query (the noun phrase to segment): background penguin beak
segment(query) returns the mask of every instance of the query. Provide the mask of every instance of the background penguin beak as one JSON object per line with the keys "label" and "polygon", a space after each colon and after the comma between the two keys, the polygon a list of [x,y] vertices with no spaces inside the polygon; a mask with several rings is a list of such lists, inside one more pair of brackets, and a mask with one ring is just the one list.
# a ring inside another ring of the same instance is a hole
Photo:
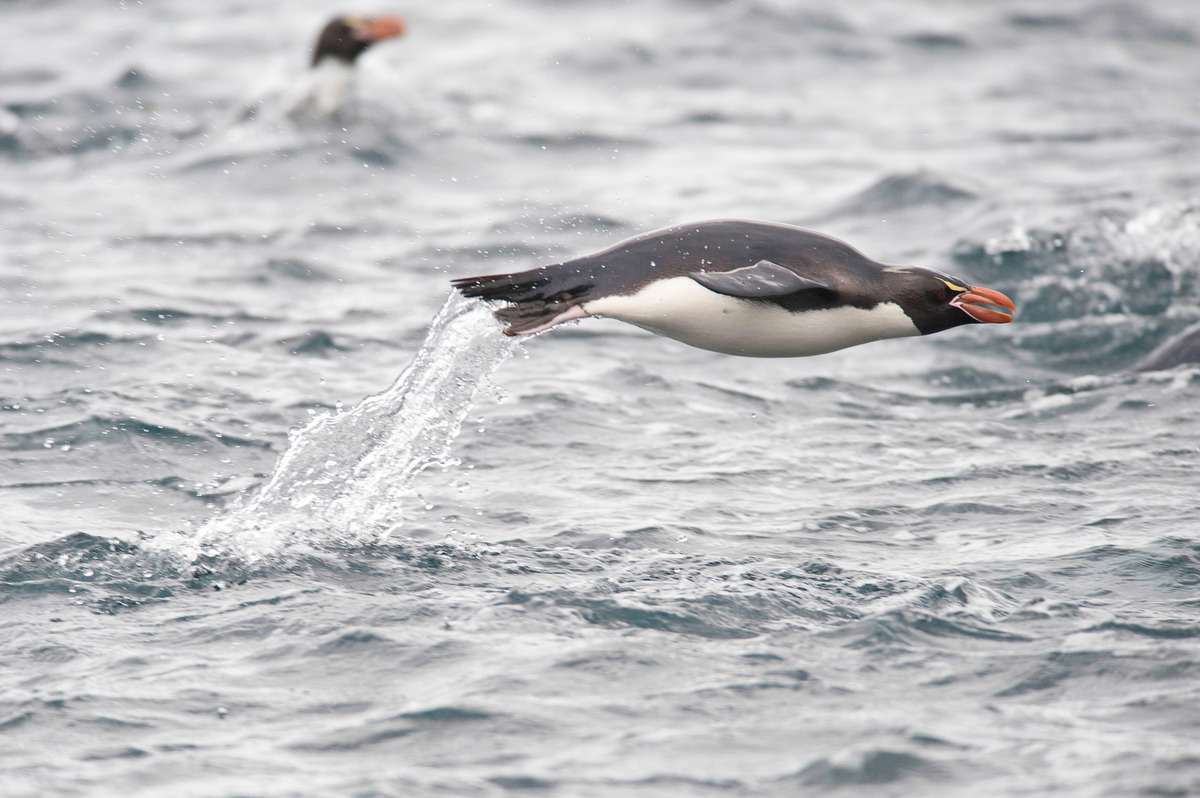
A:
{"label": "background penguin beak", "polygon": [[979,323],[1012,323],[1016,305],[1006,295],[992,289],[970,286],[967,291],[954,297],[949,303],[953,306],[958,307]]}
{"label": "background penguin beak", "polygon": [[363,26],[356,29],[354,35],[360,40],[373,43],[382,40],[402,36],[406,31],[405,23],[400,18],[393,16],[381,16],[367,20]]}

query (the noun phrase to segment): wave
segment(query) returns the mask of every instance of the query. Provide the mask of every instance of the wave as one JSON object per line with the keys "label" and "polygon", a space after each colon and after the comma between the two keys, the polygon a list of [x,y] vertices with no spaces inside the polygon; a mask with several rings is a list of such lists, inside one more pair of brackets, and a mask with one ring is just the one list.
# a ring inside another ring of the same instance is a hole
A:
{"label": "wave", "polygon": [[57,73],[23,75],[20,84],[25,93],[4,106],[12,122],[0,134],[0,151],[15,159],[32,160],[66,155],[75,157],[97,152],[136,156],[158,154],[171,148],[191,123],[183,114],[173,108],[165,108],[154,101],[164,89],[155,76],[132,64],[106,85],[61,90]]}
{"label": "wave", "polygon": [[89,606],[95,611],[110,614],[122,608],[133,608],[149,602],[162,602],[174,595],[171,584],[179,575],[178,570],[167,565],[161,558],[147,557],[137,544],[117,538],[100,537],[81,532],[19,550],[0,557],[0,600],[9,601],[22,597],[32,597],[49,593],[70,597],[74,605]]}
{"label": "wave", "polygon": [[935,370],[924,375],[924,380],[936,389],[935,393],[922,394],[880,389],[869,385],[823,377],[806,378],[786,381],[787,386],[801,391],[835,395],[843,411],[879,411],[898,406],[925,405],[956,405],[989,406],[1009,404],[1024,400],[1029,392],[1028,386],[1014,387],[1006,376],[970,367]]}
{"label": "wave", "polygon": [[34,422],[21,431],[0,433],[0,449],[11,451],[29,451],[57,447],[77,448],[90,444],[110,445],[120,440],[140,440],[167,444],[186,448],[198,444],[218,443],[225,446],[269,448],[271,444],[258,440],[238,436],[212,426],[185,422],[179,419],[152,419],[147,417],[154,411],[143,409],[136,413],[122,414],[87,413],[67,423],[58,422],[55,415],[34,415]]}
{"label": "wave", "polygon": [[855,758],[844,757],[838,762],[823,757],[807,765],[793,776],[780,780],[786,783],[795,783],[809,787],[836,787],[882,785],[913,779],[933,779],[944,776],[942,769],[931,760],[903,751],[874,749],[861,752]]}
{"label": "wave", "polygon": [[840,204],[831,212],[831,216],[887,214],[911,208],[938,208],[977,199],[977,195],[929,172],[923,172],[889,175]]}
{"label": "wave", "polygon": [[1200,364],[1200,322],[1171,337],[1133,367],[1138,371],[1155,371],[1172,369],[1180,366]]}
{"label": "wave", "polygon": [[117,311],[107,311],[97,314],[97,318],[107,321],[165,326],[197,322],[210,327],[218,327],[225,324],[246,323],[277,322],[281,319],[262,316],[240,311],[225,313],[216,313],[163,306],[149,306],[145,307],[125,309]]}
{"label": "wave", "polygon": [[[1104,213],[1058,230],[1027,228],[1017,223],[1007,232],[979,242],[959,241],[951,255],[956,265],[976,279],[1012,295],[1018,308],[1016,323],[992,336],[1037,356],[1046,364],[1118,370],[1132,366],[1167,339],[1200,319],[1200,200],[1153,206],[1131,214]],[[1182,351],[1174,362],[1184,362]]]}
{"label": "wave", "polygon": [[86,358],[98,348],[113,346],[145,346],[156,340],[151,336],[128,334],[121,335],[101,332],[76,330],[69,332],[53,332],[30,339],[0,342],[0,362],[38,366],[57,365],[78,366],[82,358]]}

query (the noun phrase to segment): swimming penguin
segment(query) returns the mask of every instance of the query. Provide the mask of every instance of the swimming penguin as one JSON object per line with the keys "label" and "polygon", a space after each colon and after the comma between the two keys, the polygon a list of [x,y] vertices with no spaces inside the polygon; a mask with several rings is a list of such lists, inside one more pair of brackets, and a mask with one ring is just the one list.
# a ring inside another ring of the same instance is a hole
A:
{"label": "swimming penguin", "polygon": [[293,116],[305,113],[323,117],[336,115],[346,107],[353,95],[355,65],[358,58],[375,43],[404,35],[406,28],[404,21],[397,17],[384,15],[370,18],[358,16],[339,16],[332,19],[322,28],[314,45],[309,73],[300,88],[292,92],[298,96],[289,103],[288,113]]}
{"label": "swimming penguin", "polygon": [[816,355],[880,339],[931,334],[969,323],[1011,323],[1015,304],[999,291],[972,286],[962,280],[926,268],[889,266],[873,261],[839,239],[793,226],[759,221],[717,220],[672,227],[635,237],[595,254],[518,273],[456,279],[452,284],[466,296],[510,303],[494,312],[508,335],[539,333],[565,321],[591,316],[614,318],[703,349],[741,356],[788,357]]}

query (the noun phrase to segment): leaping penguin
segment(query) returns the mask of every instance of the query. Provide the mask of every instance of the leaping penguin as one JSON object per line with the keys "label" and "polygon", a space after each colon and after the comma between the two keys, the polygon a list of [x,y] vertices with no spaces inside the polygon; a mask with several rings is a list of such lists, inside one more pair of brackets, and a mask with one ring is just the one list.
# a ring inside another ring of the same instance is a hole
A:
{"label": "leaping penguin", "polygon": [[816,355],[880,339],[932,334],[968,323],[1011,323],[1016,307],[1006,295],[926,268],[889,266],[870,259],[846,243],[826,235],[789,225],[757,221],[717,220],[672,227],[631,238],[601,252],[523,272],[456,279],[452,284],[466,296],[507,302],[494,313],[509,335],[538,333],[569,320],[593,316],[617,319],[696,347],[729,354],[756,357],[790,357]]}

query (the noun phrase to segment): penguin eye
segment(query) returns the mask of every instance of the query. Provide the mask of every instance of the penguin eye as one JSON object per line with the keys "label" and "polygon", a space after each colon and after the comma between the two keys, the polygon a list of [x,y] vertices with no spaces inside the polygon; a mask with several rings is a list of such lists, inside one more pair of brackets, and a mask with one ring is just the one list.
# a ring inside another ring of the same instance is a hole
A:
{"label": "penguin eye", "polygon": [[940,304],[945,302],[947,297],[947,291],[943,286],[931,292],[930,296],[935,302]]}

